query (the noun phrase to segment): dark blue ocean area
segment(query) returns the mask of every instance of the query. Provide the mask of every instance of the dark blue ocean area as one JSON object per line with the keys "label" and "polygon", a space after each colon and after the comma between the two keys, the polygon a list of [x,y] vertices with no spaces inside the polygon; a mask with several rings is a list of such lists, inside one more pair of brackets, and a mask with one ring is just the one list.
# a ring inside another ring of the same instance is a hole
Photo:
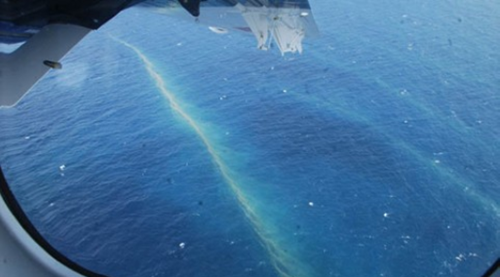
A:
{"label": "dark blue ocean area", "polygon": [[500,255],[500,3],[493,1],[309,1],[321,35],[304,41],[304,54],[282,54],[276,47],[264,52],[255,48],[255,37],[235,32],[215,35],[207,26],[132,7],[84,39],[61,61],[64,69],[50,71],[16,107],[0,109],[0,163],[14,194],[37,229],[57,250],[83,266],[107,276],[160,277],[304,277],[349,276],[419,277],[426,276],[480,276]]}

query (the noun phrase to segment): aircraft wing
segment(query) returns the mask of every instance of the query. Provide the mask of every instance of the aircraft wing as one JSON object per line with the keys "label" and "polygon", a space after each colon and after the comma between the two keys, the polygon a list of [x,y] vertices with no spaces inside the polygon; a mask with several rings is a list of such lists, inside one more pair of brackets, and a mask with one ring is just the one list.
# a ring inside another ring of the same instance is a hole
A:
{"label": "aircraft wing", "polygon": [[314,36],[319,33],[311,12],[308,0],[145,0],[81,0],[76,2],[72,0],[21,0],[15,1],[0,2],[0,106],[14,106],[49,69],[60,69],[64,66],[57,62],[87,34],[93,29],[97,29],[124,9],[135,6],[156,12],[206,24],[214,33],[223,34],[233,30],[255,35],[258,49],[267,50],[272,43],[284,54],[290,52],[302,52],[302,42],[304,38]]}
{"label": "aircraft wing", "polygon": [[[241,32],[253,33],[257,40],[257,47],[263,50],[267,50],[271,44],[275,44],[280,50],[282,54],[289,52],[302,52],[302,40],[306,37],[313,37],[319,34],[308,0],[280,0],[276,1],[270,0],[207,0],[200,2],[200,12],[196,20],[200,23],[209,26],[212,31],[221,34],[233,30]],[[193,20],[188,14],[175,8],[178,4],[174,1],[162,0],[149,0],[138,5],[156,12],[189,20]],[[197,14],[195,9],[194,14]]]}

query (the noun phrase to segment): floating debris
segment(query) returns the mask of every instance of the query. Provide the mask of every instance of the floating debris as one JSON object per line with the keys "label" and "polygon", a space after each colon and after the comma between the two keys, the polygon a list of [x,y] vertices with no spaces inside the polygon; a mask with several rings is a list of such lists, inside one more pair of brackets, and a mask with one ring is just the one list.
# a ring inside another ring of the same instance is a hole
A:
{"label": "floating debris", "polygon": [[179,245],[180,248],[183,249],[185,248],[185,243],[183,242],[182,241]]}
{"label": "floating debris", "polygon": [[308,204],[311,208],[312,206],[313,208],[314,204],[313,202],[309,202]]}
{"label": "floating debris", "polygon": [[228,32],[228,30],[224,28],[221,27],[209,26],[209,30],[217,34],[227,34]]}
{"label": "floating debris", "polygon": [[66,167],[63,163],[63,165],[59,166],[59,171],[61,176],[65,176],[64,173],[64,171]]}
{"label": "floating debris", "polygon": [[460,254],[454,258],[460,262],[465,260],[466,259],[465,255],[461,254]]}
{"label": "floating debris", "polygon": [[53,69],[62,69],[62,64],[58,62],[48,60],[44,60],[43,63],[45,65]]}

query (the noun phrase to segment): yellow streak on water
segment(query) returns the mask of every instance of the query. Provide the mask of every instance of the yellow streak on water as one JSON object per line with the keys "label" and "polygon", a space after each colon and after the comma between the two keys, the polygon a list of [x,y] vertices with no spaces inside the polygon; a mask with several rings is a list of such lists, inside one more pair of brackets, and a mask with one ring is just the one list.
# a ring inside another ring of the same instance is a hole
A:
{"label": "yellow streak on water", "polygon": [[280,276],[287,277],[310,276],[303,272],[305,267],[300,265],[299,261],[272,239],[269,229],[265,227],[257,212],[248,199],[231,173],[230,169],[223,160],[216,150],[213,144],[197,123],[180,105],[174,94],[169,91],[161,75],[156,71],[153,63],[136,47],[124,41],[114,38],[113,39],[131,49],[137,54],[144,64],[147,71],[154,81],[157,87],[169,102],[172,109],[180,115],[196,133],[203,143],[225,181],[229,186],[235,196],[248,220],[250,221],[254,230],[270,257],[271,263]]}

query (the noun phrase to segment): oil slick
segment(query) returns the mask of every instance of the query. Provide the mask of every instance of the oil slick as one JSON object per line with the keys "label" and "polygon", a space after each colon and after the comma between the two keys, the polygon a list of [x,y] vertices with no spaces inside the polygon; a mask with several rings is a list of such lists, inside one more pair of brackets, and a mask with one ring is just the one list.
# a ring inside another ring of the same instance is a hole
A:
{"label": "oil slick", "polygon": [[252,201],[250,196],[244,192],[236,174],[216,149],[214,141],[209,138],[200,125],[182,106],[176,98],[175,94],[168,90],[165,81],[155,68],[154,64],[136,47],[124,41],[114,38],[112,39],[134,51],[144,65],[146,70],[155,83],[157,88],[168,101],[172,110],[179,115],[182,119],[196,134],[203,144],[210,156],[214,165],[236,199],[241,209],[250,223],[252,228],[258,237],[262,246],[268,253],[272,266],[281,277],[297,277],[314,276],[307,267],[297,258],[295,253],[289,249],[285,249],[282,244],[281,240],[277,241],[276,227],[264,220],[260,212]]}

